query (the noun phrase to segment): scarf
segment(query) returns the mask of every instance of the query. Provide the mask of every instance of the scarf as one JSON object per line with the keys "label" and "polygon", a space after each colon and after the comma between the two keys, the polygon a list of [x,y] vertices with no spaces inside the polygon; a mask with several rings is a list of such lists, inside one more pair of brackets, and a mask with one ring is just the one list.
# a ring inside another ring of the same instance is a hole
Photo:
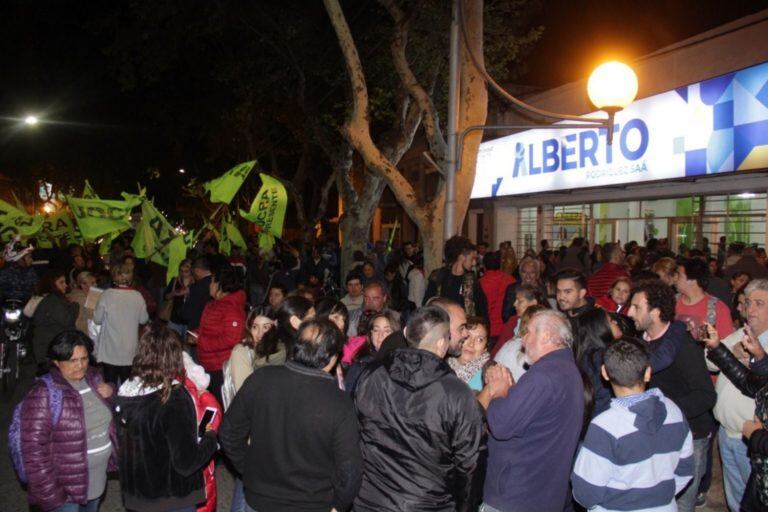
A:
{"label": "scarf", "polygon": [[448,363],[459,379],[466,383],[468,383],[477,372],[481,370],[484,365],[490,360],[490,354],[486,351],[479,357],[465,364],[460,363],[458,357],[452,357],[448,359]]}

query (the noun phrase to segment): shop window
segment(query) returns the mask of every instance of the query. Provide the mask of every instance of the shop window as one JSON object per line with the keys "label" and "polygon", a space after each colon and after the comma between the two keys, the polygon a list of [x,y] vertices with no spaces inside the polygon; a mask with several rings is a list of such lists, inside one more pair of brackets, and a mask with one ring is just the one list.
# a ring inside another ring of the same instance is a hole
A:
{"label": "shop window", "polygon": [[550,236],[550,247],[557,248],[563,245],[569,246],[574,237],[582,237],[589,238],[589,223],[591,215],[591,205],[580,205],[558,206],[554,207],[552,223],[552,230]]}
{"label": "shop window", "polygon": [[538,253],[537,238],[537,207],[530,207],[519,209],[519,222],[518,237],[516,241],[515,249],[520,259],[527,249],[532,249]]}
{"label": "shop window", "polygon": [[766,193],[760,194],[741,194],[710,196],[704,197],[704,214],[702,222],[702,236],[708,238],[711,246],[716,245],[721,236],[726,236],[727,243],[740,242],[765,246],[765,229]]}

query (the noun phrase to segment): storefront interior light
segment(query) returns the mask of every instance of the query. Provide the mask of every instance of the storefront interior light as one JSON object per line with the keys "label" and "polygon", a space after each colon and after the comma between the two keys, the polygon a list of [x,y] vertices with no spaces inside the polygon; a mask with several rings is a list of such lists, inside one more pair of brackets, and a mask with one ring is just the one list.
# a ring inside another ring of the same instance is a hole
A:
{"label": "storefront interior light", "polygon": [[738,197],[744,199],[750,199],[755,197],[755,194],[750,192],[746,192],[744,193],[738,194]]}
{"label": "storefront interior light", "polygon": [[617,111],[625,108],[634,101],[638,91],[638,80],[636,74],[628,65],[615,61],[611,61],[598,66],[590,75],[587,86],[589,99],[598,109],[608,111]]}

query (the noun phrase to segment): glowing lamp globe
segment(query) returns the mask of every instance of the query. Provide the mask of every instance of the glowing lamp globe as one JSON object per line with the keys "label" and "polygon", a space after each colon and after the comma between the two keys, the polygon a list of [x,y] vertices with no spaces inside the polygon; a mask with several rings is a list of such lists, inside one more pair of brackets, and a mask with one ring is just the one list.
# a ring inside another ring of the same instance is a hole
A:
{"label": "glowing lamp globe", "polygon": [[620,62],[612,61],[603,64],[596,68],[589,78],[587,86],[589,99],[598,109],[615,111],[623,109],[634,101],[638,91],[638,82],[636,74],[629,66]]}

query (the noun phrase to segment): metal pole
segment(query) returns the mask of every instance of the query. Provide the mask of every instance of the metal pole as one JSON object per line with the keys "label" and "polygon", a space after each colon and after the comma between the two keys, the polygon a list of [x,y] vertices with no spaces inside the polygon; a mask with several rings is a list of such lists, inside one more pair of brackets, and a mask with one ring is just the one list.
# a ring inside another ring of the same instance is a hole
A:
{"label": "metal pole", "polygon": [[459,120],[460,84],[460,60],[459,5],[460,0],[452,0],[452,19],[450,33],[449,89],[447,129],[447,151],[444,176],[446,183],[446,197],[444,213],[444,235],[446,240],[457,233],[455,222],[455,176],[457,169],[457,144]]}

